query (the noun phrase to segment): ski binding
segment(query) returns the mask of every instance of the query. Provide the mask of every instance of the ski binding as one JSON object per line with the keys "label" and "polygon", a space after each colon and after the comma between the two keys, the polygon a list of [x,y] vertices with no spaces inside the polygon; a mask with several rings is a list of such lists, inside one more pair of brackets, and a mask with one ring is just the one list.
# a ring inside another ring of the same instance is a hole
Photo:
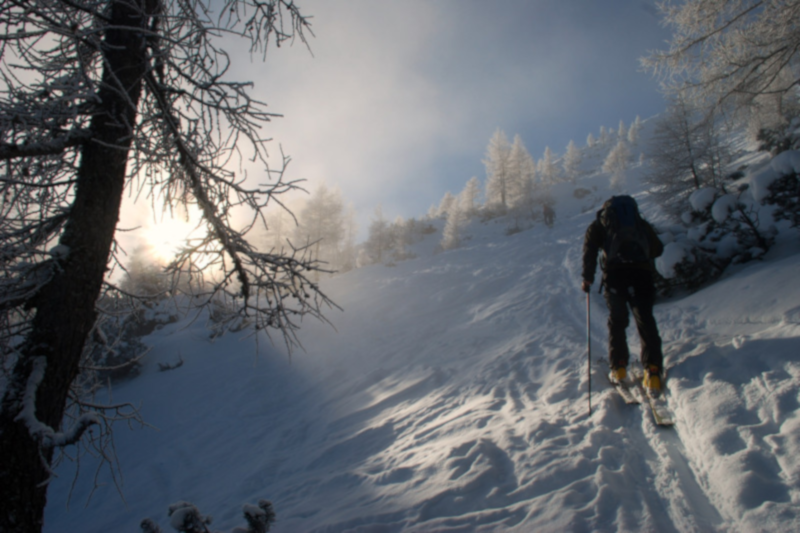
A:
{"label": "ski binding", "polygon": [[655,423],[660,426],[672,426],[675,422],[674,414],[668,405],[663,391],[657,395],[652,395],[647,392],[643,384],[643,372],[639,368],[632,370],[631,374],[641,393],[647,400],[650,406]]}

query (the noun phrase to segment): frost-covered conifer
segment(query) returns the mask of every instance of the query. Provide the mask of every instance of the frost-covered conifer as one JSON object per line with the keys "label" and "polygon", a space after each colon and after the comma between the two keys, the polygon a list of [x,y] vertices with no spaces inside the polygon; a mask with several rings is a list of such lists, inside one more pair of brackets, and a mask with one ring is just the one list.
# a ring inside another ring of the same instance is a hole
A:
{"label": "frost-covered conifer", "polygon": [[536,170],[534,161],[527,149],[524,145],[520,136],[516,134],[510,155],[511,167],[507,207],[512,210],[516,209],[523,208],[527,201],[526,190],[529,189],[529,184],[535,179]]}
{"label": "frost-covered conifer", "polygon": [[568,145],[563,160],[563,168],[566,179],[574,183],[579,175],[580,173],[580,168],[582,161],[582,154],[573,141],[571,140]]}
{"label": "frost-covered conifer", "polygon": [[612,188],[617,191],[622,191],[625,183],[625,174],[629,164],[630,152],[624,140],[619,140],[615,147],[610,151],[603,164],[602,168],[603,172],[611,173],[610,183]]}
{"label": "frost-covered conifer", "polygon": [[437,218],[438,214],[439,206],[436,204],[431,204],[426,214],[426,218],[429,220],[433,220],[433,219]]}
{"label": "frost-covered conifer", "polygon": [[292,237],[292,233],[296,224],[295,218],[283,208],[277,206],[273,209],[269,209],[264,213],[266,221],[266,226],[264,234],[261,241],[261,248],[265,251],[279,251],[288,248],[287,239]]}
{"label": "frost-covered conifer", "polygon": [[601,146],[605,147],[608,145],[609,141],[609,134],[605,126],[600,126],[600,132],[598,140],[598,144]]}
{"label": "frost-covered conifer", "polygon": [[478,200],[481,193],[480,188],[480,183],[477,177],[472,177],[467,183],[459,196],[466,216],[471,217],[477,213],[479,208],[479,204]]}
{"label": "frost-covered conifer", "polygon": [[590,148],[594,147],[597,141],[592,133],[589,133],[587,136],[586,143],[589,148]]}
{"label": "frost-covered conifer", "polygon": [[393,259],[396,261],[402,261],[414,256],[408,250],[408,248],[413,242],[414,219],[406,221],[402,216],[398,216],[390,227],[390,231],[392,235],[393,251]]}
{"label": "frost-covered conifer", "polygon": [[559,178],[559,172],[555,160],[555,156],[548,145],[545,149],[543,156],[540,163],[539,174],[542,182],[548,186],[557,182]]}
{"label": "frost-covered conifer", "polygon": [[641,118],[637,115],[634,121],[628,131],[628,140],[629,144],[634,146],[638,144],[640,129],[641,131]]}
{"label": "frost-covered conifer", "polygon": [[742,189],[735,193],[726,193],[709,186],[692,192],[686,204],[686,210],[680,219],[689,227],[686,240],[680,246],[681,254],[670,253],[674,256],[662,259],[660,267],[669,273],[669,284],[694,289],[716,278],[731,264],[741,263],[761,258],[774,243],[776,232],[774,226],[763,227],[759,215],[761,204],[754,199],[751,189]]}
{"label": "frost-covered conifer", "polygon": [[446,217],[456,201],[456,198],[451,192],[447,191],[440,202],[438,209],[437,216],[441,218],[445,218]]}
{"label": "frost-covered conifer", "polygon": [[620,120],[617,132],[617,136],[619,140],[623,140],[623,141],[627,140],[628,131],[625,124],[623,120]]}
{"label": "frost-covered conifer", "polygon": [[346,272],[355,268],[356,262],[356,241],[358,230],[355,211],[351,204],[347,209],[344,216],[344,236],[342,240],[338,258],[335,263],[337,271]]}
{"label": "frost-covered conifer", "polygon": [[532,210],[537,201],[537,194],[540,187],[539,185],[536,164],[533,158],[528,155],[523,161],[521,172],[521,193],[520,200],[517,207],[517,211],[521,211],[523,214],[528,213]]}
{"label": "frost-covered conifer", "polygon": [[462,204],[462,197],[453,202],[448,213],[446,222],[442,237],[441,245],[442,249],[447,250],[458,247],[460,243],[462,231],[468,220],[465,210]]}
{"label": "frost-covered conifer", "polygon": [[486,169],[487,178],[486,185],[486,205],[488,209],[504,212],[508,209],[510,183],[512,179],[511,157],[511,146],[505,133],[498,128],[491,139],[487,148],[486,157],[483,161]]}
{"label": "frost-covered conifer", "polygon": [[165,265],[161,264],[149,246],[145,245],[138,247],[131,253],[128,266],[120,284],[122,289],[126,292],[133,295],[156,298],[163,297],[169,292],[172,287],[171,276],[165,272]]}
{"label": "frost-covered conifer", "polygon": [[295,245],[310,245],[316,259],[332,265],[335,270],[339,265],[332,264],[340,257],[342,242],[345,236],[345,212],[344,203],[339,189],[330,189],[323,184],[316,189],[300,211],[298,217],[298,224],[295,230]]}
{"label": "frost-covered conifer", "polygon": [[365,257],[362,256],[360,264],[382,263],[386,258],[386,254],[392,247],[392,237],[389,225],[384,217],[382,207],[379,205],[375,210],[368,229],[368,237],[364,244]]}
{"label": "frost-covered conifer", "polygon": [[728,147],[721,134],[722,126],[715,121],[713,116],[706,115],[705,110],[694,107],[686,99],[676,98],[657,120],[652,141],[648,143],[646,151],[650,164],[646,179],[654,186],[653,191],[663,205],[674,214],[680,214],[684,208],[684,203],[692,191],[707,187],[719,188],[730,159]]}

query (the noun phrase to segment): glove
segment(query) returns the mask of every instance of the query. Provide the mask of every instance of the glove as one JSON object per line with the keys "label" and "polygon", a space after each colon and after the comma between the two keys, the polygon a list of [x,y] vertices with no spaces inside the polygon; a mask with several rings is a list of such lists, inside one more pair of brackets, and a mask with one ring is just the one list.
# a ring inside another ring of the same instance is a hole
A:
{"label": "glove", "polygon": [[588,280],[583,280],[581,287],[584,292],[589,293],[591,289],[592,282],[586,281]]}

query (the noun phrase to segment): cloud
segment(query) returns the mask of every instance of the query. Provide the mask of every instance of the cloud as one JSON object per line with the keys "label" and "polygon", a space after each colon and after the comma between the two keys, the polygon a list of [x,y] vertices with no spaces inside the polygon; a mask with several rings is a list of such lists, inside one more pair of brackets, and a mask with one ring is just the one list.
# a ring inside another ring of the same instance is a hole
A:
{"label": "cloud", "polygon": [[434,3],[390,3],[352,2],[343,3],[307,2],[306,11],[314,13],[315,38],[312,43],[314,58],[302,50],[273,50],[264,69],[255,75],[256,94],[285,116],[269,126],[270,132],[294,158],[292,173],[316,181],[323,180],[340,184],[349,198],[371,198],[391,183],[413,182],[412,172],[415,162],[436,157],[435,139],[443,137],[451,126],[446,118],[447,110],[441,104],[444,98],[436,84],[419,72],[415,65],[435,31],[432,24],[438,10]]}
{"label": "cloud", "polygon": [[490,135],[499,126],[512,135],[519,132],[535,156],[548,144],[558,151],[572,138],[581,140],[590,132],[649,111],[629,109],[644,90],[655,92],[653,85],[643,84],[636,59],[652,41],[652,15],[640,9],[629,10],[630,2],[581,2],[505,0],[501,2],[463,0],[376,2],[369,0],[305,0],[300,4],[304,13],[313,15],[313,57],[301,44],[270,50],[266,63],[246,60],[246,51],[236,48],[233,77],[255,81],[254,96],[269,103],[272,110],[283,115],[264,130],[284,149],[293,158],[289,176],[340,186],[346,200],[355,203],[362,224],[379,202],[388,215],[419,216],[448,189],[456,193],[472,175],[483,176],[481,159]]}

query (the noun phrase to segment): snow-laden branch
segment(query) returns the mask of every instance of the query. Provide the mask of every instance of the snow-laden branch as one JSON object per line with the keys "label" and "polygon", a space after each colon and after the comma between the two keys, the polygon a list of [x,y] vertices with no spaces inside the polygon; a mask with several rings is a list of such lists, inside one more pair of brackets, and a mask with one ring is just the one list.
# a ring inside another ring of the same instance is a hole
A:
{"label": "snow-laden branch", "polygon": [[673,28],[674,32],[667,50],[653,52],[642,60],[643,64],[661,78],[668,93],[673,94],[684,93],[699,101],[706,101],[712,106],[733,107],[740,111],[766,96],[791,98],[793,89],[800,83],[800,34],[796,22],[800,14],[800,5],[797,1],[787,2],[756,0],[688,0],[680,2],[665,0],[660,5],[665,24]]}
{"label": "snow-laden branch", "polygon": [[87,129],[82,129],[54,139],[45,141],[28,143],[19,145],[4,143],[0,143],[0,160],[6,160],[27,157],[32,157],[54,155],[59,154],[68,148],[77,146],[82,144],[91,138],[91,132]]}
{"label": "snow-laden branch", "polygon": [[15,420],[24,422],[32,436],[39,441],[43,448],[65,447],[77,443],[89,427],[100,424],[100,417],[94,412],[85,413],[77,419],[72,427],[67,432],[57,432],[36,417],[36,398],[39,387],[44,377],[47,364],[45,356],[36,356],[32,362],[32,369],[25,390],[22,401],[22,407]]}

